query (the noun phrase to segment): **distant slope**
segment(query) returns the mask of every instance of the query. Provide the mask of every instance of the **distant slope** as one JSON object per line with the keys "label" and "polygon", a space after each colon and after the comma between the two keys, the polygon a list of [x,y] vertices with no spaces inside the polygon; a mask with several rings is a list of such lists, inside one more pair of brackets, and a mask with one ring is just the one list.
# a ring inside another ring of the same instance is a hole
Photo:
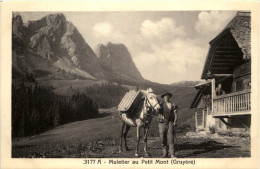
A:
{"label": "distant slope", "polygon": [[202,82],[200,81],[179,81],[181,82],[176,82],[171,84],[172,86],[176,86],[189,87],[193,87]]}
{"label": "distant slope", "polygon": [[191,109],[189,109],[191,103],[195,96],[197,92],[195,88],[193,87],[187,87],[181,85],[177,86],[172,90],[168,92],[170,92],[174,95],[173,96],[170,100],[179,106],[179,120],[178,125],[189,125],[192,127],[194,127],[194,120],[195,122],[194,115],[194,111]]}

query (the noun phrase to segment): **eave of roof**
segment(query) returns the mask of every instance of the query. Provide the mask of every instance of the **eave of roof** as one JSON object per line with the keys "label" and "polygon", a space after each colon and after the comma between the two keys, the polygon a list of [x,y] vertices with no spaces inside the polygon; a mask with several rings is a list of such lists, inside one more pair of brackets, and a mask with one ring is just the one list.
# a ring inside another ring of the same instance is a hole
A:
{"label": "eave of roof", "polygon": [[195,86],[196,89],[198,89],[202,87],[203,86],[210,85],[211,83],[211,81],[205,81]]}
{"label": "eave of roof", "polygon": [[206,84],[212,84],[210,83],[211,82],[200,85],[201,89],[200,87],[197,93],[190,106],[190,108],[196,108],[199,103],[200,99],[202,98],[203,94],[209,86],[209,85]]}
{"label": "eave of roof", "polygon": [[251,59],[251,20],[250,13],[248,12],[238,12],[237,14],[221,32],[221,33],[212,40],[209,42],[210,46],[208,54],[204,64],[204,67],[202,72],[201,79],[206,79],[207,77],[207,71],[209,70],[212,59],[214,55],[215,44],[218,40],[220,38],[227,33],[230,32],[240,48],[243,53],[243,57],[246,61],[247,60]]}

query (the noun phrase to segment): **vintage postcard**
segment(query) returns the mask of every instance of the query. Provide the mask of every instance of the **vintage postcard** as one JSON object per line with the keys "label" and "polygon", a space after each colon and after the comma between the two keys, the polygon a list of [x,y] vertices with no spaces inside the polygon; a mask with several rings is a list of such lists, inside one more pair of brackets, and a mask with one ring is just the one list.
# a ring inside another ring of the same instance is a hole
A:
{"label": "vintage postcard", "polygon": [[255,1],[232,1],[228,2],[204,1],[193,2],[189,1],[138,1],[60,2],[1,2],[1,152],[1,168],[146,168],[259,168],[259,162],[259,3]]}

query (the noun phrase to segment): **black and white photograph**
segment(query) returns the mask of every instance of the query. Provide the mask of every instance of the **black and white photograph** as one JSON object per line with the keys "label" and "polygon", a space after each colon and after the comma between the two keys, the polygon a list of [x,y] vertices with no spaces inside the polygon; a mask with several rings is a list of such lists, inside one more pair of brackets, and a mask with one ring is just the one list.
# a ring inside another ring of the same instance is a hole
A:
{"label": "black and white photograph", "polygon": [[251,23],[250,11],[183,11],[149,12],[145,11],[131,12],[13,12],[12,20],[12,158],[73,158],[134,157],[205,158],[250,157],[251,93],[251,47],[250,43]]}
{"label": "black and white photograph", "polygon": [[[258,127],[259,110],[256,110],[258,97],[256,72],[259,57],[256,51],[256,38],[259,34],[253,19],[256,14],[252,7],[231,8],[226,10],[212,8],[173,10],[140,10],[111,8],[105,9],[93,8],[86,10],[78,10],[65,8],[49,7],[45,9],[39,4],[28,10],[23,10],[14,5],[9,13],[9,25],[10,40],[5,42],[10,44],[10,80],[5,82],[10,86],[5,90],[1,89],[2,94],[10,93],[0,105],[10,107],[9,111],[1,112],[1,139],[10,140],[9,150],[5,148],[10,160],[66,160],[79,160],[81,165],[87,167],[100,164],[112,167],[145,165],[149,166],[186,167],[203,166],[199,159],[210,160],[222,160],[235,159],[248,160],[256,158],[255,146],[259,136],[255,134]],[[7,64],[1,62],[2,72]],[[2,53],[0,58],[9,56]],[[226,164],[235,165],[234,161]],[[2,46],[6,43],[1,40]]]}

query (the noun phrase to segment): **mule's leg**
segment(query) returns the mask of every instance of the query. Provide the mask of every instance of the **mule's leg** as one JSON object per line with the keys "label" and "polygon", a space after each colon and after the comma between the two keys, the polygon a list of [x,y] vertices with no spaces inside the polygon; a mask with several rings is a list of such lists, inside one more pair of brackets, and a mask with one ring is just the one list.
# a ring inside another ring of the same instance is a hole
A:
{"label": "mule's leg", "polygon": [[140,139],[140,126],[137,126],[137,140],[136,149],[135,156],[138,157],[139,156],[139,152],[138,154],[139,150],[138,150]]}
{"label": "mule's leg", "polygon": [[126,128],[125,126],[124,136],[125,146],[126,151],[129,151],[130,150],[127,145],[127,138],[126,140],[128,132],[130,128],[130,126],[126,124],[125,123]]}
{"label": "mule's leg", "polygon": [[150,156],[150,155],[147,150],[147,140],[149,128],[149,126],[145,126],[144,131],[144,144],[145,142],[144,147],[145,156]]}
{"label": "mule's leg", "polygon": [[121,126],[120,135],[120,139],[119,152],[120,154],[122,151],[122,140],[123,134],[125,123],[126,122],[121,122]]}

